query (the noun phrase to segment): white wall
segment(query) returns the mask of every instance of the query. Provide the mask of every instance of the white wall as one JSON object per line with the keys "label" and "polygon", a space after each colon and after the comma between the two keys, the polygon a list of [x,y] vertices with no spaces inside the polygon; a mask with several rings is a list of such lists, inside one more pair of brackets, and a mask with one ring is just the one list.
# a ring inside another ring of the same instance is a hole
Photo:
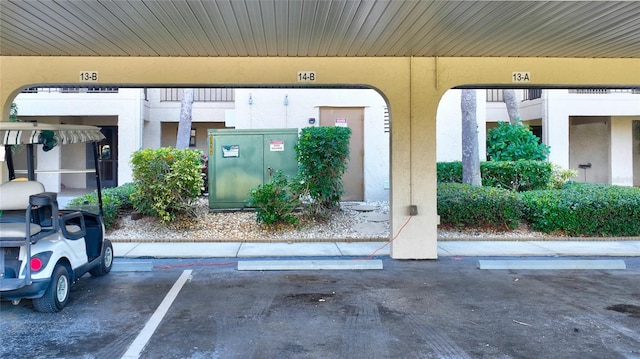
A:
{"label": "white wall", "polygon": [[[558,89],[554,90],[545,90],[545,99],[543,105],[543,112],[547,117],[542,119],[545,130],[545,142],[551,146],[550,161],[559,165],[570,168],[569,163],[568,120],[570,116],[636,116],[640,114],[640,95],[631,93],[585,94],[571,93],[565,89]],[[632,165],[630,161],[625,166],[629,167]]]}
{"label": "white wall", "polygon": [[83,125],[104,125],[105,118],[117,118],[119,144],[118,163],[118,183],[121,184],[132,181],[132,174],[129,162],[132,153],[142,147],[141,125],[142,121],[142,109],[141,104],[143,93],[142,89],[132,89],[122,88],[116,93],[69,93],[53,92],[21,93],[14,99],[18,107],[18,117],[28,117],[35,119],[40,116],[57,117],[62,121],[77,121],[79,116]]}
{"label": "white wall", "polygon": [[[365,200],[370,201],[388,200],[389,162],[389,134],[384,131],[384,111],[387,103],[375,90],[365,89],[252,89],[244,88],[236,90],[235,124],[237,129],[262,128],[302,128],[310,125],[309,118],[317,120],[313,126],[319,126],[319,108],[323,106],[338,107],[364,107],[364,180]],[[251,96],[252,104],[248,103]],[[288,102],[285,106],[285,97]]]}
{"label": "white wall", "polygon": [[610,147],[609,151],[610,173],[610,184],[628,186],[633,186],[634,182],[633,177],[634,173],[633,158],[633,145],[632,118],[624,116],[612,116],[610,119]]}
{"label": "white wall", "polygon": [[[462,136],[461,131],[462,125],[461,121],[462,117],[461,104],[461,90],[453,89],[447,91],[442,98],[438,106],[436,127],[437,135],[437,162],[461,161],[462,155]],[[481,161],[486,160],[486,128],[485,124],[488,114],[485,90],[476,90],[476,117],[478,124],[478,132],[479,156]],[[508,115],[503,103],[502,109],[508,121]],[[492,116],[499,120],[498,116]]]}

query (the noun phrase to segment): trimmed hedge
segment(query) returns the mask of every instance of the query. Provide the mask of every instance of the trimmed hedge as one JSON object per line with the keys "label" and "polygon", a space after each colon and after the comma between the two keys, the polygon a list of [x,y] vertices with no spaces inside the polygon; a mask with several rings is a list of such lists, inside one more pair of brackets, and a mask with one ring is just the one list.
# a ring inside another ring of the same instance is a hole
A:
{"label": "trimmed hedge", "polygon": [[[103,219],[106,230],[110,228],[117,223],[120,213],[124,210],[133,209],[130,197],[134,190],[134,186],[133,183],[128,183],[121,186],[113,188],[106,188],[102,190],[103,208]],[[97,191],[90,192],[92,193],[77,197],[70,201],[68,207],[80,209],[84,207],[89,206],[97,208],[98,202]]]}
{"label": "trimmed hedge", "polygon": [[521,194],[523,200],[526,205],[525,218],[530,224],[532,229],[548,233],[559,232],[572,236],[636,236],[640,235],[640,188],[624,187],[601,184],[575,183],[568,183],[560,190],[549,190],[525,192]]}
{"label": "trimmed hedge", "polygon": [[482,162],[481,167],[483,185],[515,190],[519,192],[546,189],[550,188],[552,184],[553,174],[553,168],[551,163],[542,161],[526,161],[494,161]]}
{"label": "trimmed hedge", "polygon": [[442,183],[438,185],[437,202],[441,225],[461,227],[465,226],[478,227],[488,227],[506,229],[516,229],[523,214],[524,205],[518,193],[509,190],[492,187],[481,187],[455,183]]}
{"label": "trimmed hedge", "polygon": [[[489,186],[515,190],[520,192],[525,191],[548,189],[552,186],[553,180],[553,166],[551,163],[542,161],[526,161],[491,161],[481,162],[481,173],[483,186]],[[444,183],[449,182],[462,183],[462,163],[458,161],[454,162],[437,162],[437,176],[438,182]]]}
{"label": "trimmed hedge", "polygon": [[462,183],[463,176],[462,163],[461,161],[456,161],[452,162],[437,162],[437,183]]}

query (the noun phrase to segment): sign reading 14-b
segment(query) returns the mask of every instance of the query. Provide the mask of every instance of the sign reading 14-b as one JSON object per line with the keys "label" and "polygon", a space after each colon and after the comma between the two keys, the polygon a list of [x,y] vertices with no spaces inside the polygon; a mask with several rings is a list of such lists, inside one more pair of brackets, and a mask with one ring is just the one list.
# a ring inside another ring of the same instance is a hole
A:
{"label": "sign reading 14-b", "polygon": [[315,82],[317,77],[316,76],[316,72],[314,71],[298,71],[297,76],[297,82]]}

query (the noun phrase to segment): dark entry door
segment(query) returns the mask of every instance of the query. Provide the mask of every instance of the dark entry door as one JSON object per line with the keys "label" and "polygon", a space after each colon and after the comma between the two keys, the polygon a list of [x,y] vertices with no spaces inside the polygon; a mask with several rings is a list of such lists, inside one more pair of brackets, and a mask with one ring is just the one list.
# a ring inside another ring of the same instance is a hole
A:
{"label": "dark entry door", "polygon": [[[117,181],[118,175],[117,171],[118,167],[118,138],[117,134],[118,128],[117,126],[101,126],[101,132],[105,135],[105,139],[98,144],[99,161],[98,168],[100,173],[102,186],[104,188],[117,187],[118,185]],[[87,160],[88,168],[93,168],[93,155],[92,144],[87,144]],[[95,180],[87,176],[87,187],[95,187]]]}

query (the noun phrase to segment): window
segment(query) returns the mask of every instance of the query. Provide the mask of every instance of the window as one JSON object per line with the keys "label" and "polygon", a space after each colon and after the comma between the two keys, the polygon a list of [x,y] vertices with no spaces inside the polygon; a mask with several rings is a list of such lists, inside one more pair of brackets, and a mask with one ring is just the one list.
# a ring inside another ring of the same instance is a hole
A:
{"label": "window", "polygon": [[[231,102],[235,101],[235,92],[233,88],[195,88],[193,92],[194,94],[194,102]],[[172,101],[177,102],[181,101],[183,91],[179,88],[162,88],[160,94],[160,101],[165,102]]]}
{"label": "window", "polygon": [[538,99],[542,97],[542,89],[526,89],[524,90],[523,101]]}
{"label": "window", "polygon": [[191,129],[190,134],[189,146],[191,147],[195,147],[196,145],[196,129]]}
{"label": "window", "polygon": [[504,102],[503,95],[503,90],[501,89],[487,89],[486,92],[486,101],[489,102]]}

